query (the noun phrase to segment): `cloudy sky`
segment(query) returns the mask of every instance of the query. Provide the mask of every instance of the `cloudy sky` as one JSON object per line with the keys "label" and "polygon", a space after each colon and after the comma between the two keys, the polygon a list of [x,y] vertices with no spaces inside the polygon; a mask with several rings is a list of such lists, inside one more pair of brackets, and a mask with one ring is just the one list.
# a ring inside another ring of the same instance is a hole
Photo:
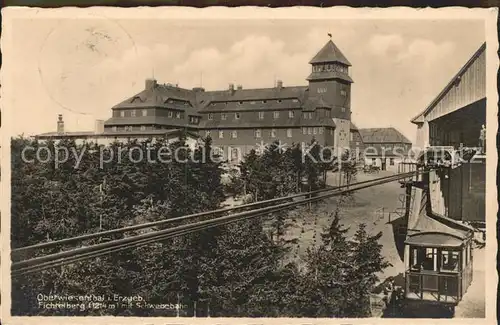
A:
{"label": "cloudy sky", "polygon": [[10,81],[14,91],[12,131],[16,134],[34,134],[42,132],[55,131],[57,114],[63,114],[67,131],[93,130],[95,119],[110,118],[112,106],[142,90],[145,78],[154,76],[160,83],[178,83],[180,87],[191,88],[201,85],[208,90],[226,89],[229,83],[242,84],[244,88],[272,87],[275,79],[282,79],[285,86],[305,85],[310,68],[308,62],[328,40],[327,33],[331,33],[334,41],[352,64],[351,75],[355,82],[352,87],[352,119],[360,127],[396,127],[412,140],[415,140],[415,127],[408,121],[425,108],[485,40],[484,22],[477,20],[230,20],[124,20],[82,19],[76,20],[44,19],[24,20],[15,21],[12,27],[14,41],[9,50],[16,63],[16,70]]}

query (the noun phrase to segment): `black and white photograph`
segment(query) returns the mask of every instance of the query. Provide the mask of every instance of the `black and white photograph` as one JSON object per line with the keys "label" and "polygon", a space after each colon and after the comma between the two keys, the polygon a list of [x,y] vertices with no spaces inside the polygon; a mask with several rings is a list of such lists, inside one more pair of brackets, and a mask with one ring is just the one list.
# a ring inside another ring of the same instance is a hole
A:
{"label": "black and white photograph", "polygon": [[84,9],[4,9],[1,86],[4,121],[2,128],[2,244],[2,321],[8,324],[66,319],[102,323],[102,316],[119,316],[108,323],[134,317],[142,323],[190,323],[204,319],[246,320],[283,319],[312,323],[364,318],[449,319],[476,319],[481,324],[496,324],[496,165],[498,40],[496,34],[497,9],[443,9],[293,8],[285,9],[227,8],[211,9],[177,8],[106,9],[97,7]]}

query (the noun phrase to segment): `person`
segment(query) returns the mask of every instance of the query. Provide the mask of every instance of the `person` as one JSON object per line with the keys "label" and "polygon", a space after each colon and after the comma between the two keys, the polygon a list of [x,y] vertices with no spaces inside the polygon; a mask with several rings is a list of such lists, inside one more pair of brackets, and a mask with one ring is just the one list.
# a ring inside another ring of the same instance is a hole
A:
{"label": "person", "polygon": [[480,138],[479,136],[480,141],[481,153],[485,153],[486,149],[486,131],[485,126],[483,123],[480,133]]}

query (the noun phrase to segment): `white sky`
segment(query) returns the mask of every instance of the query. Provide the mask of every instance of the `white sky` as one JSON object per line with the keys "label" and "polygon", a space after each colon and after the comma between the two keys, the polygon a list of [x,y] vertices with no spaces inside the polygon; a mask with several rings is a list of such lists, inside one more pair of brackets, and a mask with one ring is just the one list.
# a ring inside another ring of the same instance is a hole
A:
{"label": "white sky", "polygon": [[16,134],[33,134],[56,130],[57,114],[63,113],[67,131],[93,130],[95,119],[110,118],[112,106],[142,90],[144,86],[144,79],[153,75],[161,83],[178,83],[181,88],[193,88],[202,84],[207,90],[226,89],[229,83],[242,84],[244,88],[272,87],[275,79],[282,79],[285,86],[307,85],[306,78],[310,71],[309,61],[328,40],[327,33],[331,33],[336,44],[352,64],[351,75],[354,80],[352,88],[352,120],[359,127],[396,127],[411,140],[415,140],[416,128],[408,121],[425,108],[485,40],[484,21],[480,20],[257,20],[112,20],[74,19],[70,20],[41,19],[13,21],[12,29],[13,43],[9,50],[15,59],[16,72],[11,81],[14,93],[12,131]]}

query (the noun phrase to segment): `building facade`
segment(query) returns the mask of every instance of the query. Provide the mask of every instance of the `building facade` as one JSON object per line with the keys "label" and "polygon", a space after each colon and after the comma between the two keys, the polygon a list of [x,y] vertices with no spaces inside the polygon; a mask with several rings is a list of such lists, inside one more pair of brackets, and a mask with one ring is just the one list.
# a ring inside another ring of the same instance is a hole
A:
{"label": "building facade", "polygon": [[[146,80],[144,90],[113,107],[112,116],[104,122],[102,130],[94,132],[109,138],[123,138],[154,135],[158,136],[170,130],[183,129],[202,138],[210,136],[214,145],[228,152],[233,149],[243,156],[259,144],[268,144],[278,140],[289,146],[293,144],[308,144],[314,139],[321,145],[337,148],[349,148],[351,136],[351,85],[353,81],[349,75],[350,63],[335,44],[331,40],[310,60],[311,72],[307,78],[307,85],[288,87],[278,80],[274,88],[247,89],[231,84],[226,90],[207,91],[201,87],[186,89],[170,84],[160,84],[154,79]],[[58,137],[54,133],[40,135],[39,138]]]}
{"label": "building facade", "polygon": [[484,42],[436,97],[420,114],[411,120],[417,127],[417,145],[423,147],[429,147],[448,146],[457,149],[464,147],[474,148],[477,152],[471,161],[449,170],[444,174],[434,180],[433,187],[436,193],[433,197],[435,206],[440,207],[440,213],[453,219],[475,223],[485,222],[486,160],[486,148],[481,147],[482,138],[485,134],[486,118],[486,45]]}
{"label": "building facade", "polygon": [[381,170],[385,170],[398,171],[398,164],[408,159],[408,153],[412,147],[412,143],[400,132],[394,128],[374,128],[358,129],[363,143],[363,148],[365,164],[380,167]]}

